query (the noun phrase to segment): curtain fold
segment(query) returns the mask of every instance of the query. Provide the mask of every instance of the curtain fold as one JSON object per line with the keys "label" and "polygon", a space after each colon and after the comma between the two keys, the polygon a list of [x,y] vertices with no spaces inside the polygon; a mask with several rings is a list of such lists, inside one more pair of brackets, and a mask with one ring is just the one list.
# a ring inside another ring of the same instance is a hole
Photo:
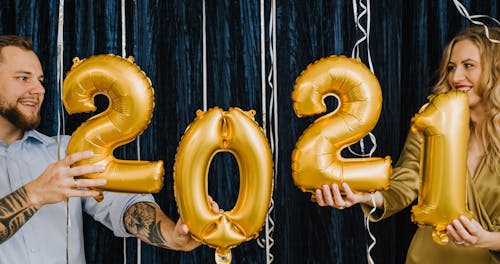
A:
{"label": "curtain fold", "polygon": [[[319,116],[299,118],[293,112],[291,96],[295,80],[308,65],[321,58],[331,55],[351,56],[353,45],[363,35],[355,28],[352,2],[343,0],[317,0],[313,1],[277,0],[277,41],[279,148],[278,174],[275,178],[273,218],[275,222],[273,254],[275,263],[367,263],[366,246],[369,242],[360,207],[355,207],[342,211],[319,207],[295,186],[291,177],[291,154],[300,135]],[[155,92],[155,111],[149,127],[139,138],[141,160],[165,161],[165,186],[155,198],[167,215],[176,220],[179,216],[173,192],[173,165],[178,144],[187,126],[194,120],[197,110],[203,108],[202,47],[202,1],[194,0],[127,0],[126,5],[126,40],[127,56],[133,56],[136,63],[151,79]],[[379,0],[371,2],[371,22],[370,49],[375,73],[381,85],[383,96],[382,114],[373,132],[379,145],[373,156],[392,156],[393,162],[397,159],[410,125],[410,119],[424,102],[435,77],[443,47],[452,36],[469,22],[459,14],[451,0]],[[255,109],[255,120],[262,125],[260,74],[260,1],[206,0],[207,68],[208,107]],[[0,34],[16,34],[31,37],[44,67],[46,95],[40,130],[49,135],[57,135],[57,111],[61,105],[57,82],[57,21],[59,1],[0,0]],[[73,57],[86,58],[95,54],[110,53],[121,55],[121,1],[86,1],[66,0],[64,28],[64,73],[70,69]],[[370,225],[378,241],[371,255],[376,263],[402,263],[415,228],[408,209],[385,221]],[[215,155],[209,171],[209,192],[225,210],[230,210],[236,202],[240,182],[237,162],[229,153]],[[85,216],[86,252],[88,263],[123,263],[123,242],[102,225]],[[191,252],[177,252],[142,244],[142,263],[214,263],[214,249],[203,246]],[[253,239],[232,249],[233,263],[265,263],[265,251]],[[461,1],[471,14],[482,14],[499,18],[499,5],[496,0],[474,1]],[[66,133],[70,134],[92,114],[66,115]],[[115,150],[117,158],[137,159],[137,141]],[[134,263],[137,253],[135,239],[127,239],[127,263]],[[269,43],[269,0],[266,4],[266,43]],[[361,44],[362,58],[366,65],[366,46]],[[107,105],[106,98],[98,100],[101,110]],[[270,65],[268,44],[266,48],[266,66]],[[329,112],[335,104],[329,101]]]}

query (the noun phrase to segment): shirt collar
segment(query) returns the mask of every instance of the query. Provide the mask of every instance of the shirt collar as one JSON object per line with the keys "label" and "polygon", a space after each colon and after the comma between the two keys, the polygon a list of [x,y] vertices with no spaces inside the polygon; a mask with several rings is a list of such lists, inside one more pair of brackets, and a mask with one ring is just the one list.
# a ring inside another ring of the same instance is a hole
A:
{"label": "shirt collar", "polygon": [[37,141],[41,143],[46,145],[50,143],[52,141],[51,138],[35,130],[28,130],[30,131],[25,131],[22,141],[28,140],[28,139]]}

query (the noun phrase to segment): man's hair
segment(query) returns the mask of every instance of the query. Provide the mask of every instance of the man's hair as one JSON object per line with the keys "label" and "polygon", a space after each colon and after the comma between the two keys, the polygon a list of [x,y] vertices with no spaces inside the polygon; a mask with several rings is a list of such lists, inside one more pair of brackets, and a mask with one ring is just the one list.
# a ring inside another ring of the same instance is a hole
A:
{"label": "man's hair", "polygon": [[[29,51],[33,51],[33,45],[32,41],[28,38],[15,35],[2,35],[4,36],[0,36],[0,55],[1,55],[1,52],[3,48],[9,46],[13,46]],[[2,61],[2,57],[0,56],[0,57],[0,62]]]}

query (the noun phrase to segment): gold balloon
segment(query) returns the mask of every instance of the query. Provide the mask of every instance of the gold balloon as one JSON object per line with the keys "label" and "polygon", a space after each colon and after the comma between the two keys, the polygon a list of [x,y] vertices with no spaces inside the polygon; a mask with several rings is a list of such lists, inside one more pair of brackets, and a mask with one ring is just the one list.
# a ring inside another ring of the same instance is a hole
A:
{"label": "gold balloon", "polygon": [[376,124],[380,115],[382,98],[379,82],[366,66],[357,60],[340,56],[331,56],[319,60],[307,67],[296,80],[292,96],[295,112],[299,117],[318,114],[326,111],[324,100],[326,96],[335,96],[338,100],[339,106],[332,112],[317,119],[304,132],[297,142],[292,155],[292,174],[295,184],[303,191],[312,192],[314,201],[314,191],[323,185],[336,183],[340,185],[346,181],[354,191],[372,191],[388,188],[390,174],[392,170],[390,157],[380,158],[342,158],[341,153],[342,149],[360,140],[372,130]]}
{"label": "gold balloon", "polygon": [[[193,237],[205,244],[216,249],[216,254],[215,258],[217,263],[229,263],[231,259],[230,249],[245,241],[256,238],[264,223],[269,208],[272,195],[273,179],[273,165],[271,152],[267,139],[262,130],[253,119],[255,111],[245,112],[238,108],[231,108],[227,111],[214,107],[205,112],[198,110],[196,119],[188,126],[179,144],[176,155],[174,167],[174,186],[175,196],[181,217],[188,227]],[[235,205],[230,211],[218,213],[212,212],[207,191],[209,166],[215,155],[220,152],[230,152],[236,159],[239,167],[240,179],[239,195]]]}
{"label": "gold balloon", "polygon": [[132,141],[147,128],[151,120],[154,106],[154,93],[150,79],[145,74],[133,61],[132,57],[125,59],[115,55],[108,54],[94,56],[81,60],[77,58],[73,59],[73,65],[63,82],[62,99],[65,107],[69,114],[95,111],[94,97],[99,94],[105,95],[109,101],[109,107],[101,113],[92,117],[82,124],[73,134],[67,149],[67,154],[89,150],[94,152],[94,157],[79,162],[74,165],[95,164],[105,165],[105,172],[84,175],[83,178],[107,178],[107,185],[95,189],[119,192],[142,193],[150,193],[159,192],[163,186],[163,178],[164,172],[163,161],[152,162],[146,161],[119,160],[113,156],[113,152],[116,147],[126,144]]}
{"label": "gold balloon", "polygon": [[448,238],[445,227],[461,215],[472,217],[472,213],[467,208],[466,196],[467,162],[467,150],[469,135],[469,107],[467,94],[460,91],[450,91],[431,98],[429,103],[425,104],[412,119],[412,130],[419,132],[423,136],[422,155],[420,169],[420,185],[418,197],[418,204],[412,207],[412,221],[420,225],[430,225],[434,227],[432,236],[434,241],[439,244],[448,244]]}

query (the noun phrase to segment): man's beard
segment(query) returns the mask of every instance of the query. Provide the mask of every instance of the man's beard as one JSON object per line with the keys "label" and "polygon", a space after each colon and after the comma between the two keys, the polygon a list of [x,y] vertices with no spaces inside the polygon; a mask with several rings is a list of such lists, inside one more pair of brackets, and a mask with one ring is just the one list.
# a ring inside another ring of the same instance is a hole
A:
{"label": "man's beard", "polygon": [[35,117],[30,119],[25,116],[21,111],[15,107],[13,107],[5,106],[0,103],[0,116],[2,116],[6,119],[16,127],[24,131],[32,130],[33,129],[37,128],[40,123],[40,113],[39,111]]}

